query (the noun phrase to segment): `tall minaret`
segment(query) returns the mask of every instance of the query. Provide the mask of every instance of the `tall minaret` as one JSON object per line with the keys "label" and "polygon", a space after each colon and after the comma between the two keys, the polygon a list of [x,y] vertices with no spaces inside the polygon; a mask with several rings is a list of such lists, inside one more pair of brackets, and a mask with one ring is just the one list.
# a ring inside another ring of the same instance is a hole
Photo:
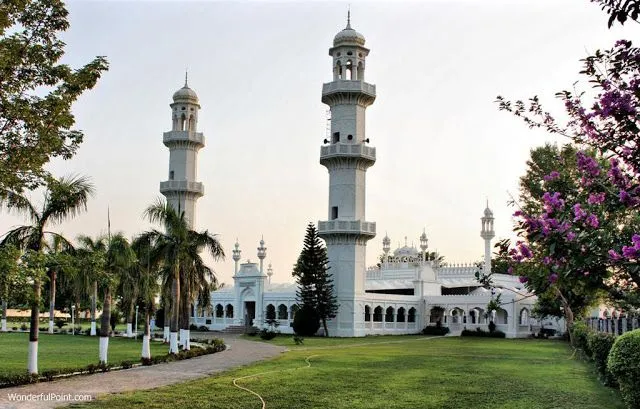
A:
{"label": "tall minaret", "polygon": [[485,242],[485,250],[483,274],[491,274],[491,240],[495,237],[494,226],[494,220],[493,213],[490,209],[488,205],[488,199],[487,201],[487,206],[484,211],[484,217],[481,218],[482,225],[481,236]]}
{"label": "tall minaret", "polygon": [[365,204],[366,170],[376,162],[376,149],[368,146],[365,131],[365,109],[374,102],[376,95],[375,85],[364,82],[365,59],[370,51],[364,47],[365,38],[351,27],[349,14],[346,27],[336,35],[328,54],[332,57],[333,81],[322,85],[322,102],[330,106],[331,114],[331,140],[325,140],[325,146],[321,146],[320,163],[329,170],[329,188],[328,221],[318,222],[319,236],[326,241],[330,268],[333,275],[336,294],[340,305],[338,316],[330,324],[330,336],[355,336],[364,335],[364,327],[355,323],[363,321],[363,313],[356,304],[356,299],[364,294],[364,281],[366,266],[366,243],[376,235],[376,223],[365,221]]}
{"label": "tall minaret", "polygon": [[204,145],[204,137],[201,132],[197,132],[198,112],[200,107],[196,93],[188,87],[187,77],[185,74],[185,85],[173,94],[173,102],[170,106],[172,110],[172,130],[163,134],[163,141],[170,151],[168,180],[160,183],[160,192],[167,198],[167,202],[179,212],[184,212],[190,226],[195,227],[195,212],[196,202],[204,193],[203,183],[197,182],[197,158],[198,152]]}

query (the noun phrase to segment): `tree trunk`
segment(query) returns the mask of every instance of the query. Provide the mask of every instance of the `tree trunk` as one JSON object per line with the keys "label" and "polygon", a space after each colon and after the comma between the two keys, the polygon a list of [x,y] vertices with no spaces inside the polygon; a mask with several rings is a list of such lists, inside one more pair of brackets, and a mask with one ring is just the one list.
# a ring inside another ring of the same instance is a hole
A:
{"label": "tree trunk", "polygon": [[56,279],[57,274],[55,270],[51,270],[50,283],[49,316],[49,326],[48,331],[50,335],[54,333],[55,305],[56,285]]}
{"label": "tree trunk", "polygon": [[568,302],[560,290],[556,289],[557,293],[559,296],[564,310],[564,314],[566,323],[567,332],[569,339],[570,344],[575,347],[573,338],[571,334],[571,330],[574,323],[574,315],[572,310]]}
{"label": "tree trunk", "polygon": [[104,291],[104,297],[103,310],[101,318],[100,336],[99,359],[100,362],[105,364],[107,363],[108,349],[108,345],[110,329],[110,325],[111,305],[112,300],[111,289],[107,287]]}
{"label": "tree trunk", "polygon": [[31,308],[29,344],[28,359],[28,372],[31,374],[38,374],[38,342],[39,320],[39,309],[41,294],[41,283],[39,278],[35,278],[33,286],[34,293]]}
{"label": "tree trunk", "polygon": [[129,310],[127,318],[127,337],[132,337],[133,335],[133,324],[135,312],[135,300],[137,299],[137,295],[135,291],[134,291],[132,300],[130,300],[129,306]]}
{"label": "tree trunk", "polygon": [[170,337],[170,343],[169,354],[178,354],[178,339],[179,318],[180,296],[180,279],[179,268],[176,267],[174,273],[171,295],[172,295],[171,310]]}
{"label": "tree trunk", "polygon": [[190,300],[189,284],[185,282],[185,288],[183,296],[181,299],[181,307],[180,330],[180,346],[182,346],[184,350],[190,350],[189,340],[190,336],[189,332],[190,316],[190,305],[189,298]]}
{"label": "tree trunk", "polygon": [[170,322],[171,318],[170,311],[170,303],[166,301],[165,303],[163,312],[164,316],[163,338],[163,342],[168,343],[169,343],[170,339]]}
{"label": "tree trunk", "polygon": [[1,331],[6,333],[7,329],[7,316],[8,302],[6,299],[2,300],[2,310],[1,327]]}
{"label": "tree trunk", "polygon": [[97,285],[97,281],[93,281],[93,294],[91,298],[91,324],[90,335],[95,337],[96,333],[96,316],[97,300],[98,292]]}
{"label": "tree trunk", "polygon": [[327,337],[329,336],[329,334],[327,326],[326,318],[323,317],[322,320],[322,322],[324,330],[324,336]]}
{"label": "tree trunk", "polygon": [[150,314],[148,306],[145,310],[145,318],[144,333],[142,343],[142,352],[141,357],[147,359],[151,358],[150,349],[150,335],[151,337],[150,328],[150,323],[149,325],[150,318]]}

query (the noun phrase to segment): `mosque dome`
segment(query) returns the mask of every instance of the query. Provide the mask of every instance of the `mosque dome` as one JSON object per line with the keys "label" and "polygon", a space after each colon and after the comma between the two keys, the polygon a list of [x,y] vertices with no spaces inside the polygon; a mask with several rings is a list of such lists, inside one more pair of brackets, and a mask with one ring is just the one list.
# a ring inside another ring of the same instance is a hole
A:
{"label": "mosque dome", "polygon": [[364,46],[365,42],[364,36],[350,27],[348,24],[347,27],[341,31],[334,37],[334,41],[333,43],[334,47],[341,45],[355,45]]}
{"label": "mosque dome", "polygon": [[198,97],[194,90],[193,90],[186,84],[180,89],[173,94],[173,98],[174,102],[191,102],[198,103]]}
{"label": "mosque dome", "polygon": [[402,256],[415,257],[419,255],[419,254],[418,250],[414,247],[410,247],[406,245],[404,246],[399,248],[395,250],[394,251],[394,256],[397,257],[404,257]]}

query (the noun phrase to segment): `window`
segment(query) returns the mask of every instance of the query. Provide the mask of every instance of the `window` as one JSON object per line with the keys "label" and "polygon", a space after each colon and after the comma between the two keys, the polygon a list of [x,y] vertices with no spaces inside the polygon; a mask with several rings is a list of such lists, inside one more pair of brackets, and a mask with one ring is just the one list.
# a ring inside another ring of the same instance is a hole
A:
{"label": "window", "polygon": [[338,218],[338,208],[337,206],[333,206],[331,212],[331,220],[334,220]]}
{"label": "window", "polygon": [[353,135],[348,135],[347,138],[349,141],[353,140]]}
{"label": "window", "polygon": [[215,310],[215,317],[218,318],[222,318],[224,313],[223,311],[223,307],[221,304],[217,304]]}
{"label": "window", "polygon": [[408,316],[408,321],[409,323],[416,322],[416,309],[412,307],[412,308],[409,309]]}
{"label": "window", "polygon": [[374,322],[382,322],[383,312],[383,310],[381,306],[377,306],[374,310],[373,319]]}
{"label": "window", "polygon": [[226,306],[225,317],[228,318],[233,318],[234,314],[233,306],[231,304],[227,304]]}
{"label": "window", "polygon": [[281,319],[286,320],[288,315],[287,306],[283,304],[280,304],[278,307],[278,319]]}
{"label": "window", "polygon": [[392,307],[388,307],[386,310],[385,318],[385,322],[394,322],[394,308]]}
{"label": "window", "polygon": [[290,311],[290,320],[292,320],[295,318],[295,314],[299,311],[300,307],[296,304],[295,304],[291,306]]}
{"label": "window", "polygon": [[364,320],[367,322],[371,321],[371,310],[369,306],[367,305],[365,305],[365,311]]}
{"label": "window", "polygon": [[174,172],[172,169],[169,174],[169,180],[174,180]]}
{"label": "window", "polygon": [[276,317],[276,313],[275,306],[271,304],[269,304],[266,309],[266,319],[275,319]]}
{"label": "window", "polygon": [[397,322],[405,322],[405,309],[401,307],[401,308],[398,309],[397,316]]}
{"label": "window", "polygon": [[338,143],[340,140],[340,132],[334,132],[333,135],[332,139],[332,143]]}

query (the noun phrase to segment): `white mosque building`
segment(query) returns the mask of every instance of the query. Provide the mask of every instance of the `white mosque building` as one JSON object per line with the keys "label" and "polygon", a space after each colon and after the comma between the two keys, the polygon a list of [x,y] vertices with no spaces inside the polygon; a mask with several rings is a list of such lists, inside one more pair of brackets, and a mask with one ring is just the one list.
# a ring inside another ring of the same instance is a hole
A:
{"label": "white mosque building", "polygon": [[[522,337],[530,334],[534,322],[529,316],[536,298],[527,292],[517,278],[509,275],[495,275],[495,294],[501,294],[502,307],[494,311],[485,311],[493,292],[479,286],[474,274],[481,268],[486,272],[491,272],[490,248],[494,232],[494,217],[488,206],[481,220],[481,234],[485,248],[484,266],[478,267],[472,263],[450,265],[427,259],[428,240],[425,232],[419,237],[420,248],[404,246],[391,251],[389,236],[382,240],[383,255],[379,265],[366,267],[366,243],[376,236],[376,223],[365,218],[366,170],[376,162],[376,148],[370,145],[365,133],[366,108],[376,100],[376,86],[365,81],[366,58],[369,53],[364,36],[353,29],[348,18],[347,26],[336,35],[328,54],[332,57],[333,80],[322,87],[322,101],[331,109],[331,136],[320,149],[320,163],[329,171],[329,191],[327,219],[318,222],[319,236],[325,240],[339,307],[338,315],[328,323],[331,336],[358,337],[374,334],[410,334],[419,332],[426,326],[438,322],[450,328],[452,335],[459,334],[462,329],[486,328],[490,319],[509,337]],[[264,268],[267,249],[262,239],[257,250],[258,263],[240,263],[241,251],[237,241],[232,252],[235,263],[233,285],[211,293],[211,308],[204,310],[195,306],[191,323],[214,330],[237,331],[249,325],[262,326],[267,319],[277,319],[281,333],[292,333],[293,317],[297,309],[295,283],[277,284],[271,282],[272,270],[270,265]],[[197,131],[198,97],[185,81],[185,86],[174,94],[172,131],[165,133],[162,141],[171,149],[169,180],[160,184],[161,191],[173,205],[182,208],[192,220],[195,215],[195,202],[203,193],[203,185],[196,181],[197,151],[204,146],[204,136]]]}

